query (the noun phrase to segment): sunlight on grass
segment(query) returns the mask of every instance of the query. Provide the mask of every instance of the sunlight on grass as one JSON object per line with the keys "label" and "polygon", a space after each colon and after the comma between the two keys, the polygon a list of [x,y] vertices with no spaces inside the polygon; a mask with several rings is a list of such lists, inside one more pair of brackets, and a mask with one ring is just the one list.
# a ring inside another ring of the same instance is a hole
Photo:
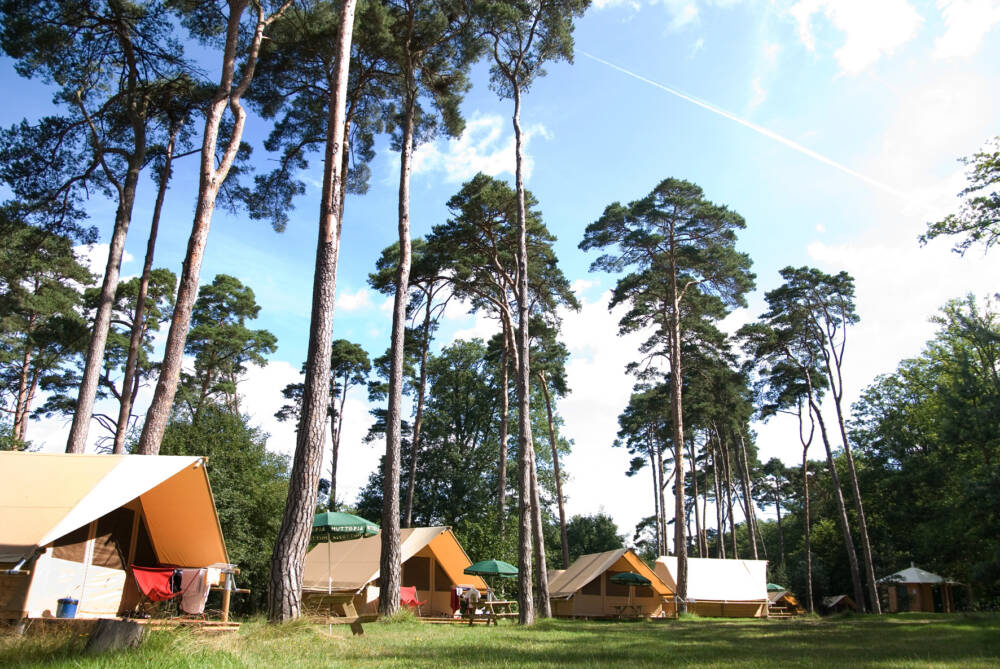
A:
{"label": "sunlight on grass", "polygon": [[425,625],[402,617],[393,623],[367,624],[365,637],[352,637],[348,628],[334,625],[332,636],[327,627],[299,621],[274,627],[259,619],[245,623],[238,634],[208,636],[181,630],[155,632],[140,649],[96,657],[82,656],[84,638],[52,632],[38,636],[0,636],[0,667],[164,667],[168,668],[359,667],[521,667],[595,666],[780,667],[854,666],[879,668],[994,667],[1000,664],[1000,615],[927,615],[916,616],[852,617],[832,620],[811,618],[778,622],[757,620],[743,621],[691,618],[678,621],[629,623],[546,620],[526,629],[506,621],[498,627],[455,625]]}

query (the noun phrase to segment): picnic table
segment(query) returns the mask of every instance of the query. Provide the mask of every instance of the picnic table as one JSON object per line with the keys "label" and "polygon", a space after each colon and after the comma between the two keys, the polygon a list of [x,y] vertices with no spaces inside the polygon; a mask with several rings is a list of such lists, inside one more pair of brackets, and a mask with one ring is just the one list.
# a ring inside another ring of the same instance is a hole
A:
{"label": "picnic table", "polygon": [[617,617],[620,619],[626,617],[631,617],[638,618],[643,616],[642,605],[628,604],[623,605],[614,605],[613,607],[616,611]]}
{"label": "picnic table", "polygon": [[[487,626],[492,622],[494,625],[498,625],[498,618],[516,617],[518,614],[514,608],[518,602],[511,600],[484,600],[479,603],[483,609],[483,613],[478,615],[485,617]],[[470,606],[469,611],[469,622],[470,626],[474,623],[476,616],[475,608]]]}
{"label": "picnic table", "polygon": [[[302,600],[303,606],[311,616],[325,615],[325,624],[345,624],[349,625],[354,635],[364,635],[362,623],[377,621],[377,614],[371,614],[359,615],[354,604],[355,592],[303,591]],[[334,613],[335,608],[340,612]]]}

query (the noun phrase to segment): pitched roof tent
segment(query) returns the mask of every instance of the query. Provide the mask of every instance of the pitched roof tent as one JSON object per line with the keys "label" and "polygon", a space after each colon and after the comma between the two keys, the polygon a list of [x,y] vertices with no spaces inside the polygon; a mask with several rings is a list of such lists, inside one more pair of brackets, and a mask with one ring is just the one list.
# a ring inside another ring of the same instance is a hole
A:
{"label": "pitched roof tent", "polygon": [[579,590],[609,569],[622,558],[626,558],[635,571],[651,581],[651,587],[657,595],[664,596],[672,595],[674,591],[672,587],[664,582],[628,549],[623,548],[610,551],[581,556],[571,564],[569,568],[556,574],[549,584],[550,598],[557,599],[570,597]]}
{"label": "pitched roof tent", "polygon": [[65,535],[136,499],[140,499],[152,541],[160,563],[192,567],[229,562],[203,458],[174,456],[49,454],[44,453],[0,452],[0,516],[5,520],[0,527],[0,562],[17,562]]}
{"label": "pitched roof tent", "polygon": [[[329,547],[324,541],[309,551],[305,559],[303,578],[303,589],[326,592],[328,588],[341,592],[356,592],[380,576],[381,533],[375,536],[347,541],[335,542]],[[467,583],[483,591],[488,587],[480,576],[466,575],[462,571],[472,563],[448,527],[423,527],[400,529],[401,559],[402,564],[429,545],[440,566],[454,583]]]}

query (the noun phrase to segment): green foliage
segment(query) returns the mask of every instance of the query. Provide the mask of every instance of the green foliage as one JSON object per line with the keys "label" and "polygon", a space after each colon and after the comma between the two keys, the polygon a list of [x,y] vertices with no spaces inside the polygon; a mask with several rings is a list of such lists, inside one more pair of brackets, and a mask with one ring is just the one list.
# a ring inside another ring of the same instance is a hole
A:
{"label": "green foliage", "polygon": [[951,214],[939,221],[928,223],[928,229],[920,238],[921,245],[939,236],[965,235],[952,249],[962,255],[972,246],[981,242],[987,251],[1000,240],[1000,170],[1000,136],[996,136],[979,151],[972,156],[961,159],[962,163],[971,167],[967,173],[968,186],[957,195],[964,199],[958,213]]}
{"label": "green foliage", "polygon": [[208,402],[224,403],[234,414],[238,412],[237,384],[249,365],[262,366],[266,364],[266,356],[277,349],[277,338],[267,330],[248,328],[247,322],[256,318],[260,310],[252,290],[234,277],[227,275],[217,275],[211,284],[201,287],[192,311],[191,324],[184,351],[194,357],[194,375],[182,374],[182,384],[178,392],[178,398],[192,415],[197,415]]}
{"label": "green foliage", "polygon": [[216,406],[206,406],[197,418],[177,417],[167,426],[160,453],[164,455],[199,455],[208,457],[208,472],[230,561],[240,566],[242,572],[238,582],[252,591],[250,597],[234,597],[233,604],[237,611],[248,612],[260,610],[265,606],[271,553],[284,507],[288,486],[288,458],[266,450],[267,435],[250,426],[248,417],[237,416]]}
{"label": "green foliage", "polygon": [[619,534],[618,528],[611,517],[603,512],[591,515],[575,515],[567,522],[567,533],[569,542],[570,560],[574,561],[582,555],[603,552],[624,547],[624,535]]}

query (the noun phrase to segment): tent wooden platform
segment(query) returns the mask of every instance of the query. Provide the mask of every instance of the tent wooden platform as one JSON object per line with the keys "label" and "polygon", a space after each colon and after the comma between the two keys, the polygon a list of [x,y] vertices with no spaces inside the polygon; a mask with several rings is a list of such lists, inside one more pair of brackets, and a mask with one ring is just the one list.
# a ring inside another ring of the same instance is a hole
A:
{"label": "tent wooden platform", "polygon": [[[81,635],[89,635],[101,619],[97,618],[25,618],[16,622],[15,626],[25,635],[43,634],[61,631],[70,631],[74,634]],[[232,621],[224,622],[216,620],[207,620],[192,618],[156,618],[142,619],[124,618],[118,620],[125,620],[147,626],[152,630],[185,628],[196,632],[208,634],[237,632],[242,624]]]}

